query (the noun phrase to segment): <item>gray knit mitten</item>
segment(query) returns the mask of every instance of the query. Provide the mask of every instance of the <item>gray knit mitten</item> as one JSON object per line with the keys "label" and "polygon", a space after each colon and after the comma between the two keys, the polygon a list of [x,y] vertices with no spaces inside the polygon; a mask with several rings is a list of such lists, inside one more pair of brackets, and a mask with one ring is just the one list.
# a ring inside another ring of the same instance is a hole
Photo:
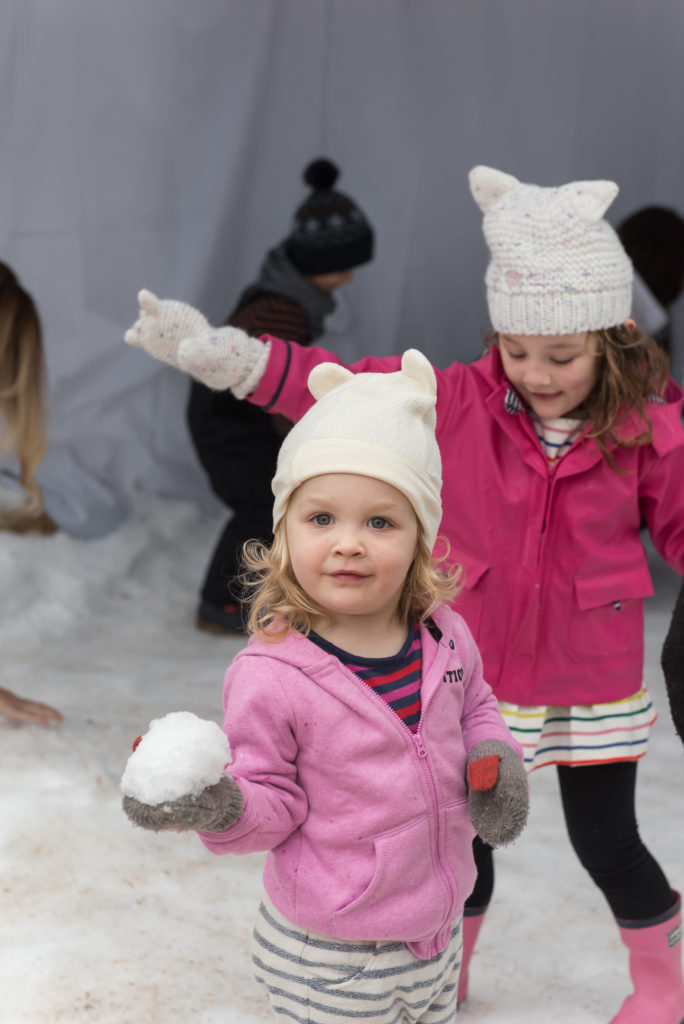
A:
{"label": "gray knit mitten", "polygon": [[244,806],[241,791],[231,776],[225,774],[219,782],[202,790],[199,794],[186,796],[154,805],[145,804],[130,796],[123,796],[123,810],[131,821],[138,826],[151,830],[205,831],[216,832],[228,829],[238,821],[242,814]]}
{"label": "gray knit mitten", "polygon": [[662,649],[661,662],[664,674],[673,723],[680,738],[684,743],[684,581],[683,581],[674,607],[668,632]]}
{"label": "gray knit mitten", "polygon": [[497,847],[513,842],[522,832],[527,820],[529,805],[529,795],[526,771],[518,754],[504,742],[499,740],[490,740],[477,743],[468,756],[467,763],[467,779],[469,790],[469,810],[471,821],[479,837],[490,846]]}
{"label": "gray knit mitten", "polygon": [[263,375],[268,359],[269,345],[232,326],[213,328],[201,313],[188,304],[172,300],[161,300],[147,289],[138,293],[140,316],[124,336],[124,340],[132,346],[142,348],[151,356],[187,373],[213,390],[221,391],[230,389],[239,398],[243,398],[255,389]]}

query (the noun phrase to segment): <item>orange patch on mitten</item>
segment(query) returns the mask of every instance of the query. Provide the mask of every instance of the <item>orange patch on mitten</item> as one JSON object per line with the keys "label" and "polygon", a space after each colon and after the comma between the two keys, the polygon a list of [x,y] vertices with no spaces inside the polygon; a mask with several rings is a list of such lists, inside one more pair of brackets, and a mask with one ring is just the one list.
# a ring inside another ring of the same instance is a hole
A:
{"label": "orange patch on mitten", "polygon": [[486,791],[491,789],[495,786],[498,779],[499,763],[502,759],[499,755],[491,755],[477,759],[468,766],[467,775],[468,784],[471,789],[479,791]]}

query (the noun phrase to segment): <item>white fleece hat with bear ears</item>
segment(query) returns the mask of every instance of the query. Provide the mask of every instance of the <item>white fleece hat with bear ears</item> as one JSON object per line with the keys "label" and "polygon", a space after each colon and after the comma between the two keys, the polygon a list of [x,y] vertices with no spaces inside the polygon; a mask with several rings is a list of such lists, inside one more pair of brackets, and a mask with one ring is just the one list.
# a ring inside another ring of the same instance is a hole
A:
{"label": "white fleece hat with bear ears", "polygon": [[280,448],[276,473],[271,486],[275,496],[273,517],[274,529],[284,516],[290,496],[304,481],[323,474],[346,473],[367,476],[381,480],[397,488],[410,502],[423,529],[426,543],[431,550],[434,545],[442,515],[441,498],[442,475],[440,454],[435,435],[436,417],[436,380],[434,370],[425,356],[414,348],[403,353],[400,371],[388,373],[355,373],[335,363],[318,364],[309,375],[308,386],[316,401],[286,436]]}
{"label": "white fleece hat with bear ears", "polygon": [[614,181],[579,181],[553,188],[520,183],[516,177],[486,166],[477,166],[468,174],[472,195],[484,214],[483,229],[491,256],[486,275],[487,297],[492,326],[496,331],[517,334],[575,334],[623,324],[631,314],[633,267],[614,230],[602,217],[619,192]]}

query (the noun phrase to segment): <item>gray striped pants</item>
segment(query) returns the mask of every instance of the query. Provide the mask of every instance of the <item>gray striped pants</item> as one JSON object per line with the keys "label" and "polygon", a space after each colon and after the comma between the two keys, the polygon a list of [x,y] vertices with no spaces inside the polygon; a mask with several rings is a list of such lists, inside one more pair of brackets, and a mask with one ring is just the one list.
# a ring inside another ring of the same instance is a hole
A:
{"label": "gray striped pants", "polygon": [[278,1019],[303,1024],[339,1024],[346,1021],[370,1024],[455,1024],[457,989],[462,949],[461,918],[454,923],[449,944],[442,953],[427,961],[417,959],[402,942],[354,942],[329,938],[314,932],[300,930],[280,914],[266,897],[261,905],[252,940],[252,956],[257,980],[267,988],[272,1008]]}

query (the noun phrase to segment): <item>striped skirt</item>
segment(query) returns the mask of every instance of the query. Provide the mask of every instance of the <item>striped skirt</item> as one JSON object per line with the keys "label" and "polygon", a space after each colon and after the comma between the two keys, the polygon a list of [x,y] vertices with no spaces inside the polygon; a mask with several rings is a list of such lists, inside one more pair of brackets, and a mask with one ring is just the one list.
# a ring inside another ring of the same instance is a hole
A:
{"label": "striped skirt", "polygon": [[594,705],[552,706],[528,707],[501,701],[499,706],[507,725],[524,750],[525,764],[528,771],[552,764],[575,766],[608,762],[637,760],[646,754],[650,727],[658,717],[645,686],[637,694],[619,701]]}
{"label": "striped skirt", "polygon": [[252,937],[252,957],[257,981],[265,985],[273,1011],[278,1019],[303,1024],[328,1024],[355,1021],[371,1024],[455,1024],[457,988],[462,948],[461,918],[455,923],[449,944],[444,951],[430,960],[416,959],[403,942],[354,942],[329,938],[314,932],[299,929],[280,914],[265,896]]}

